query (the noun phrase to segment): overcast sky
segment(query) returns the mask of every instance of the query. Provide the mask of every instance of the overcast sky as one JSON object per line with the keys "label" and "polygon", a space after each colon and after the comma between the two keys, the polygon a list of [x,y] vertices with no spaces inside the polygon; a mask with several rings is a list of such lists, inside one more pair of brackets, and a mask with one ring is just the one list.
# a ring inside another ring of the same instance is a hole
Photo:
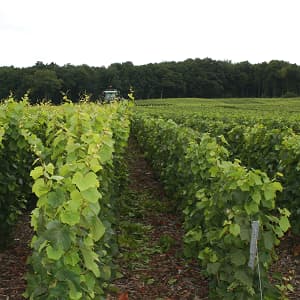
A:
{"label": "overcast sky", "polygon": [[108,66],[113,63],[119,63],[130,61],[137,65],[166,61],[180,61],[190,58],[210,58],[218,60],[230,60],[234,62],[247,61],[255,63],[276,59],[288,61],[300,65],[300,0],[294,0],[102,0],[0,0],[0,66],[8,66],[25,67],[34,65],[38,60],[47,63],[55,62],[60,65],[70,63],[75,65],[86,64],[93,66]]}

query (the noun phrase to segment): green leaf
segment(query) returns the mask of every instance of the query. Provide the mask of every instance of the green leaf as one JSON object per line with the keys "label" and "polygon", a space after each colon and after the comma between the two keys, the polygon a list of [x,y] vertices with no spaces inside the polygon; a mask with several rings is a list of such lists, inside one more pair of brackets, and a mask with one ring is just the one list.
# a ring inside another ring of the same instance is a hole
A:
{"label": "green leaf", "polygon": [[105,265],[101,268],[101,277],[105,280],[107,281],[111,279],[111,268],[109,266]]}
{"label": "green leaf", "polygon": [[94,240],[97,241],[104,235],[105,231],[105,227],[101,221],[100,221],[98,217],[94,217],[91,226],[91,233]]}
{"label": "green leaf", "polygon": [[245,264],[246,262],[246,258],[244,252],[241,250],[236,250],[236,251],[230,254],[230,258],[232,263],[237,266],[240,266]]}
{"label": "green leaf", "polygon": [[205,191],[202,189],[201,189],[197,191],[195,195],[195,197],[199,200],[203,199],[205,196]]}
{"label": "green leaf", "polygon": [[73,251],[69,251],[71,252],[67,252],[64,256],[64,263],[68,265],[75,266],[77,265],[80,260],[80,258],[77,252]]}
{"label": "green leaf", "polygon": [[218,175],[219,169],[217,166],[214,166],[209,169],[209,170],[211,177],[216,177],[217,173]]}
{"label": "green leaf", "polygon": [[274,190],[282,192],[283,188],[281,184],[282,183],[276,182],[272,182],[272,186]]}
{"label": "green leaf", "polygon": [[254,214],[258,212],[259,211],[259,207],[258,207],[257,203],[256,203],[252,201],[250,202],[246,202],[244,206],[245,209],[248,215]]}
{"label": "green leaf", "polygon": [[45,239],[49,240],[53,245],[62,245],[63,249],[66,251],[70,248],[72,240],[74,234],[71,232],[69,230],[66,226],[66,225],[60,223],[59,221],[55,220],[56,221],[51,221],[47,224],[46,228],[48,229],[44,232]]}
{"label": "green leaf", "polygon": [[249,227],[250,226],[245,225],[241,225],[240,234],[241,240],[244,241],[250,241],[251,237],[251,231]]}
{"label": "green leaf", "polygon": [[264,195],[266,200],[269,201],[274,199],[277,191],[282,191],[282,187],[280,183],[278,182],[271,182],[263,186],[264,191]]}
{"label": "green leaf", "polygon": [[186,243],[197,242],[201,240],[202,236],[202,231],[200,229],[194,230],[196,229],[191,229],[193,230],[189,230],[185,235],[184,238],[184,242]]}
{"label": "green leaf", "polygon": [[82,292],[77,290],[75,286],[72,282],[69,282],[70,291],[69,292],[69,296],[71,300],[78,300],[82,299]]}
{"label": "green leaf", "polygon": [[31,223],[30,223],[32,227],[33,227],[36,232],[39,224],[38,219],[39,221],[40,212],[39,208],[35,208],[35,210],[34,208],[31,214],[32,215],[31,218]]}
{"label": "green leaf", "polygon": [[48,245],[48,241],[47,240],[43,241],[45,242],[39,243],[39,239],[38,241],[35,245],[35,246],[39,245],[38,250],[39,253]]}
{"label": "green leaf", "polygon": [[84,199],[91,203],[96,203],[101,198],[101,194],[98,191],[96,187],[92,187],[88,189],[81,192],[82,195]]}
{"label": "green leaf", "polygon": [[39,197],[43,195],[48,193],[50,191],[50,187],[46,184],[43,178],[38,178],[34,183],[32,187],[32,191]]}
{"label": "green leaf", "polygon": [[276,188],[273,188],[272,183],[268,183],[263,186],[264,198],[266,199],[262,200],[262,202],[263,206],[268,208],[273,209],[275,206],[275,200],[276,192]]}
{"label": "green leaf", "polygon": [[73,177],[72,179],[72,183],[75,184],[79,189],[79,186],[81,182],[83,179],[83,174],[80,172],[76,172]]}
{"label": "green leaf", "polygon": [[65,195],[63,190],[61,189],[57,189],[54,191],[49,193],[47,196],[48,199],[47,199],[49,206],[55,208],[61,205],[65,202]]}
{"label": "green leaf", "polygon": [[92,271],[96,277],[100,277],[100,271],[98,266],[95,261],[95,260],[99,259],[98,258],[97,254],[90,249],[81,247],[81,252],[83,256],[85,265],[85,266],[88,270]]}
{"label": "green leaf", "polygon": [[150,279],[147,279],[146,284],[148,285],[152,285],[155,281],[156,280],[152,278],[148,278]]}
{"label": "green leaf", "polygon": [[255,190],[253,194],[251,196],[254,201],[258,204],[259,204],[261,200],[261,196],[260,191],[256,190]]}
{"label": "green leaf", "polygon": [[112,157],[113,147],[109,145],[103,144],[102,143],[99,153],[99,157],[102,164],[103,164],[112,159]]}
{"label": "green leaf", "polygon": [[30,173],[30,175],[34,180],[42,176],[44,171],[43,172],[43,167],[41,166],[37,166],[39,167],[35,167]]}
{"label": "green leaf", "polygon": [[69,224],[67,225],[74,226],[76,223],[77,225],[80,221],[80,212],[76,211],[65,210],[60,214],[62,223]]}
{"label": "green leaf", "polygon": [[83,197],[82,199],[81,193],[77,190],[73,190],[75,191],[71,192],[70,197],[71,195],[71,200],[69,200],[69,208],[73,211],[77,211],[81,205],[82,203]]}
{"label": "green leaf", "polygon": [[92,187],[98,187],[99,185],[98,179],[96,174],[92,172],[87,173],[84,177],[83,174],[78,172],[76,172],[73,177],[72,182],[72,183],[76,185],[80,191],[83,191],[88,189]]}
{"label": "green leaf", "polygon": [[53,175],[54,171],[54,165],[52,163],[48,163],[50,164],[46,165],[45,169],[48,174]]}
{"label": "green leaf", "polygon": [[252,287],[253,282],[252,278],[244,271],[242,270],[238,270],[234,273],[234,277],[244,285],[249,286],[247,287]]}
{"label": "green leaf", "polygon": [[[90,203],[88,210],[89,211],[93,212],[94,215],[98,215],[100,211],[100,206],[99,202],[95,202],[97,203]],[[90,213],[88,212],[86,215],[87,215]]]}
{"label": "green leaf", "polygon": [[291,214],[289,210],[285,208],[281,209],[282,208],[278,208],[278,209],[280,213],[281,214],[287,216],[285,217],[289,217]]}
{"label": "green leaf", "polygon": [[240,234],[240,225],[238,224],[231,224],[229,227],[229,231],[232,235],[237,236]]}
{"label": "green leaf", "polygon": [[256,185],[262,185],[262,181],[260,176],[259,175],[254,173],[255,172],[250,172],[249,175],[249,179],[253,181]]}
{"label": "green leaf", "polygon": [[248,201],[249,201],[249,193],[245,191],[235,190],[232,194],[233,200],[239,203],[244,203]]}
{"label": "green leaf", "polygon": [[89,290],[91,291],[95,290],[95,286],[96,282],[94,275],[90,272],[87,273],[83,275],[81,275],[81,281],[85,283]]}
{"label": "green leaf", "polygon": [[250,186],[248,182],[243,182],[242,186],[241,184],[240,187],[241,191],[245,191],[243,192],[248,191],[250,190]]}
{"label": "green leaf", "polygon": [[273,199],[275,196],[275,191],[269,186],[267,186],[264,190],[264,194],[265,198],[268,202],[268,200],[273,200]]}
{"label": "green leaf", "polygon": [[279,221],[279,225],[281,229],[285,232],[290,228],[290,223],[287,217],[285,216],[281,216]]}
{"label": "green leaf", "polygon": [[59,260],[62,256],[64,254],[64,250],[62,248],[58,247],[59,248],[54,248],[50,245],[48,245],[46,249],[47,255],[49,259],[55,260]]}
{"label": "green leaf", "polygon": [[284,236],[284,233],[280,227],[281,226],[274,226],[273,228],[275,229],[273,229],[277,237],[280,238]]}
{"label": "green leaf", "polygon": [[221,263],[217,262],[213,263],[208,263],[207,266],[207,272],[210,274],[217,274],[217,272],[218,272],[221,265]]}
{"label": "green leaf", "polygon": [[[51,291],[50,293],[51,299],[60,299],[61,297],[61,295],[65,295],[65,288],[62,284],[58,284],[54,286],[52,286],[50,291]],[[42,294],[40,298],[43,298],[44,294],[43,296]]]}
{"label": "green leaf", "polygon": [[264,245],[267,250],[272,250],[274,246],[274,241],[275,243],[273,233],[270,231],[266,231],[268,232],[263,232],[262,236],[263,236]]}
{"label": "green leaf", "polygon": [[98,159],[94,158],[95,159],[90,160],[90,167],[92,171],[96,173],[100,170],[102,169],[102,167],[99,163]]}
{"label": "green leaf", "polygon": [[209,261],[213,263],[217,262],[218,260],[217,254],[213,252],[213,254],[212,252],[209,258]]}
{"label": "green leaf", "polygon": [[65,178],[62,176],[54,175],[50,177],[51,180],[60,181],[61,181]]}

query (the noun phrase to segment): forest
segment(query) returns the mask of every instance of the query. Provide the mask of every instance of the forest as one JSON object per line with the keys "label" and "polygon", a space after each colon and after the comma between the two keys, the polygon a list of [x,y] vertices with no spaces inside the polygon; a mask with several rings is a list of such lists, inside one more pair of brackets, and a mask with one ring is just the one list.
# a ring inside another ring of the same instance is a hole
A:
{"label": "forest", "polygon": [[33,103],[51,100],[53,104],[60,104],[63,93],[75,102],[79,100],[82,95],[89,95],[92,100],[98,100],[103,90],[110,86],[118,89],[125,98],[130,86],[134,88],[136,99],[193,97],[210,98],[253,97],[259,98],[268,97],[295,97],[300,95],[300,66],[284,61],[274,60],[251,65],[248,61],[236,63],[229,61],[221,61],[208,58],[202,59],[197,58],[178,62],[172,62],[152,63],[144,65],[135,65],[131,62],[115,63],[107,67],[94,67],[86,65],[77,66],[70,64],[60,66],[55,63],[45,64],[39,60],[33,67],[22,68],[11,66],[0,67],[0,99],[5,99],[11,92],[16,98],[20,98],[29,91],[30,98]]}

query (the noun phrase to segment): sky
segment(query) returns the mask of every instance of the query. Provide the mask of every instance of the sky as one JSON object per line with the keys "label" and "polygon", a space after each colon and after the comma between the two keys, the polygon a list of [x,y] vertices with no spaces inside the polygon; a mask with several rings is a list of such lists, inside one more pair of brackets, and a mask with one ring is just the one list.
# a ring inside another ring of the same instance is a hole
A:
{"label": "sky", "polygon": [[29,67],[40,61],[46,64],[53,62],[59,65],[71,64],[76,65],[103,66],[107,67],[111,64],[130,61],[135,65],[200,58],[211,58],[217,60],[228,60],[234,62],[248,61],[252,63],[267,62],[274,59],[286,61],[300,65],[300,25],[299,21],[300,1],[296,0],[105,0],[0,0],[0,66]]}

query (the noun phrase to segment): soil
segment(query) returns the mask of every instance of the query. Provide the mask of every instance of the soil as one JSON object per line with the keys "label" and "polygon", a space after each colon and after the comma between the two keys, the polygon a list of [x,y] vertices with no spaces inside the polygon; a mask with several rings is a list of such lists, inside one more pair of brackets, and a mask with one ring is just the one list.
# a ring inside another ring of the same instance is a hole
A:
{"label": "soil", "polygon": [[13,234],[13,238],[8,247],[5,251],[0,252],[0,300],[16,300],[23,299],[22,294],[25,290],[26,286],[26,282],[23,275],[27,272],[26,261],[31,252],[29,245],[33,235],[33,232],[30,226],[30,213],[25,213],[21,216],[17,225],[14,230]]}
{"label": "soil", "polygon": [[[110,291],[107,299],[127,300],[131,299],[164,300],[187,299],[195,300],[208,299],[208,280],[201,274],[201,270],[197,261],[187,261],[183,259],[182,241],[183,231],[181,226],[182,221],[176,212],[172,210],[172,201],[166,197],[162,186],[156,178],[152,170],[147,163],[139,150],[135,141],[131,138],[128,153],[130,183],[129,190],[138,199],[144,199],[147,204],[152,198],[155,205],[149,205],[148,210],[143,206],[139,217],[135,215],[131,218],[121,217],[123,222],[133,221],[140,223],[143,231],[147,235],[146,239],[140,241],[140,256],[136,250],[136,261],[130,256],[130,247],[121,246],[121,255],[117,262],[120,266],[121,278],[114,281],[111,287],[115,291]],[[14,231],[13,239],[7,250],[0,252],[0,300],[21,300],[26,284],[24,277],[26,270],[26,260],[30,252],[29,244],[33,233],[29,224],[30,214],[24,214],[20,219]],[[294,287],[294,291],[288,293],[288,299],[300,299],[300,238],[289,235],[282,242],[278,250],[279,260],[273,265],[271,272],[280,272],[282,276],[282,283],[291,283]],[[136,210],[140,210],[137,205]]]}
{"label": "soil", "polygon": [[[148,209],[144,208],[142,203],[136,203],[142,213],[139,217],[133,218],[132,222],[139,222],[152,229],[148,231],[145,254],[149,259],[143,261],[136,267],[130,267],[129,265],[133,261],[125,261],[121,259],[117,262],[121,267],[122,278],[113,282],[119,292],[118,295],[110,295],[107,299],[135,299],[160,300],[191,299],[195,300],[202,299],[208,299],[208,281],[201,273],[198,262],[192,260],[188,261],[183,258],[183,245],[182,241],[183,237],[182,220],[178,213],[175,209],[171,199],[166,197],[163,187],[160,182],[156,179],[152,169],[146,161],[135,140],[131,138],[130,142],[127,161],[129,162],[129,188],[131,192],[138,195],[142,195],[138,201],[153,201],[155,205],[148,205]],[[147,253],[147,248],[157,250],[152,253]],[[122,252],[130,249],[121,248]],[[125,220],[130,220],[126,216]]]}
{"label": "soil", "polygon": [[300,300],[300,236],[295,236],[290,233],[288,233],[281,242],[276,252],[279,258],[273,265],[270,271],[271,275],[275,273],[280,273],[280,278],[279,283],[277,280],[277,284],[282,284],[286,286],[290,283],[293,287],[293,291],[287,291],[286,296],[291,300]]}

